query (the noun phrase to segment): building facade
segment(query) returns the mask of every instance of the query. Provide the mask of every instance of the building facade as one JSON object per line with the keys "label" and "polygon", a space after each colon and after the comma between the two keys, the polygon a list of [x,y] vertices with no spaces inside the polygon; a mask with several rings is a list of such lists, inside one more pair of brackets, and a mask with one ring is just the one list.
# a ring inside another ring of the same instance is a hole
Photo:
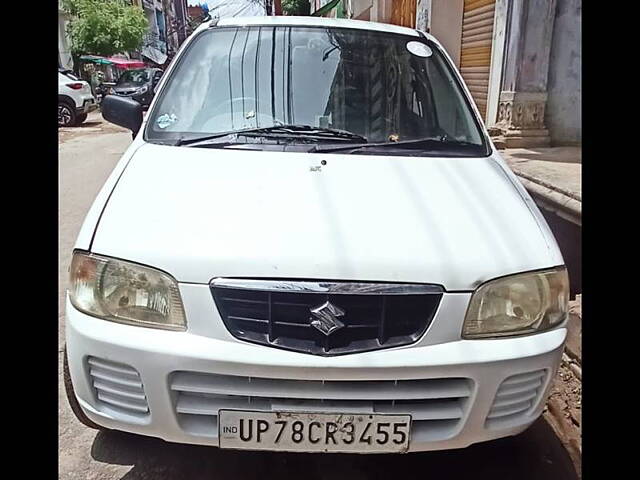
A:
{"label": "building facade", "polygon": [[62,7],[61,2],[58,2],[58,66],[63,69],[72,70],[73,68],[73,61],[71,51],[71,46],[70,41],[66,32],[67,25],[69,21],[69,17]]}
{"label": "building facade", "polygon": [[163,65],[166,61],[168,57],[167,52],[166,30],[164,12],[164,6],[162,0],[141,0],[141,6],[147,19],[149,26],[148,31],[144,38],[140,53],[145,61],[151,62],[157,65]]}
{"label": "building facade", "polygon": [[311,14],[317,16],[323,16],[337,18],[348,18],[360,20],[395,24],[415,28],[416,22],[416,12],[417,4],[416,0],[310,0],[311,8]]}
{"label": "building facade", "polygon": [[440,41],[460,71],[486,124],[502,132],[507,147],[580,144],[581,138],[581,0],[310,0],[312,14],[389,23],[429,31]]}
{"label": "building facade", "polygon": [[172,59],[187,36],[188,25],[187,20],[187,0],[163,0],[163,4],[165,19],[166,32],[167,54],[169,59]]}
{"label": "building facade", "polygon": [[501,129],[507,147],[580,144],[581,140],[581,0],[431,0],[425,3],[429,29],[443,44],[458,66],[487,125]]}
{"label": "building facade", "polygon": [[[141,59],[153,64],[163,65],[174,56],[180,46],[190,33],[187,12],[187,0],[130,0],[131,4],[140,8],[144,13],[149,25],[148,31],[145,35],[139,52],[122,52],[123,56]],[[66,33],[66,28],[70,18],[59,1],[58,20],[58,37],[59,67],[72,70],[73,64],[69,39]]]}
{"label": "building facade", "polygon": [[186,39],[189,35],[188,30],[187,5],[187,0],[174,0],[173,2],[175,13],[175,25],[173,26],[177,32],[178,46],[182,44]]}

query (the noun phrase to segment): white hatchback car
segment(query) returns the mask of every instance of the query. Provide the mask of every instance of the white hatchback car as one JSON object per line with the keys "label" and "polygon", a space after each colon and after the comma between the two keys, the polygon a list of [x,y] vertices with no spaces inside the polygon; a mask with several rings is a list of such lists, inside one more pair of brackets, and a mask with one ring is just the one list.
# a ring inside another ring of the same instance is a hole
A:
{"label": "white hatchback car", "polygon": [[189,38],[163,78],[145,120],[138,102],[117,95],[104,98],[104,118],[139,132],[95,200],[75,244],[66,309],[66,382],[71,406],[84,424],[157,437],[170,441],[242,449],[318,452],[401,452],[456,448],[522,432],[541,414],[561,356],[567,332],[568,277],[557,244],[539,210],[492,145],[468,91],[441,45],[430,34],[386,24],[322,18],[260,17],[205,23]]}
{"label": "white hatchback car", "polygon": [[88,113],[98,108],[97,103],[90,86],[88,82],[78,79],[71,71],[58,70],[58,126],[75,126],[83,123],[86,119]]}

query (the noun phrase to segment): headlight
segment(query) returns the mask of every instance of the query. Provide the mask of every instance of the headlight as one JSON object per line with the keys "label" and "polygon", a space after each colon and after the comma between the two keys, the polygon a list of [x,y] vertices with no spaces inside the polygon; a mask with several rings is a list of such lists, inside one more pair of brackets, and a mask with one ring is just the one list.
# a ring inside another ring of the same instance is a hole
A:
{"label": "headlight", "polygon": [[487,282],[481,286],[473,293],[465,319],[463,333],[463,338],[475,338],[498,337],[529,334],[549,329],[563,322],[567,316],[569,292],[569,283],[566,268],[561,267],[555,269],[514,275]]}
{"label": "headlight", "polygon": [[143,94],[147,92],[148,91],[148,87],[149,86],[145,85],[141,87],[140,87],[136,93],[141,94]]}
{"label": "headlight", "polygon": [[166,273],[147,267],[124,261],[77,251],[73,254],[70,271],[70,300],[75,308],[87,314],[111,321],[141,326],[174,330],[186,330],[186,320],[177,282]]}

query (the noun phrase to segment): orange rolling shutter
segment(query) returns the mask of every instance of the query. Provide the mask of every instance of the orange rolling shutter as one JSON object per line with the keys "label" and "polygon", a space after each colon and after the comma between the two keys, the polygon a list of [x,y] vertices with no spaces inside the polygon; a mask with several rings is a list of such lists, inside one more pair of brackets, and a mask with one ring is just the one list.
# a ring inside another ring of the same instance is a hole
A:
{"label": "orange rolling shutter", "polygon": [[463,15],[460,71],[474,99],[483,119],[486,119],[487,100],[490,69],[495,9],[495,0],[464,0],[464,11]]}

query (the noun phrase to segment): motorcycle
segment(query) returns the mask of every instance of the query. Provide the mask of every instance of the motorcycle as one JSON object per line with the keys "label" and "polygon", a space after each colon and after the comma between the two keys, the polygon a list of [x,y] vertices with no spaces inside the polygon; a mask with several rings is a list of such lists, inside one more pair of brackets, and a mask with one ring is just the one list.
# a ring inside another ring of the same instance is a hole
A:
{"label": "motorcycle", "polygon": [[113,82],[102,82],[98,84],[95,90],[96,100],[99,106],[101,106],[103,98],[107,95],[113,93],[113,88],[117,84]]}

